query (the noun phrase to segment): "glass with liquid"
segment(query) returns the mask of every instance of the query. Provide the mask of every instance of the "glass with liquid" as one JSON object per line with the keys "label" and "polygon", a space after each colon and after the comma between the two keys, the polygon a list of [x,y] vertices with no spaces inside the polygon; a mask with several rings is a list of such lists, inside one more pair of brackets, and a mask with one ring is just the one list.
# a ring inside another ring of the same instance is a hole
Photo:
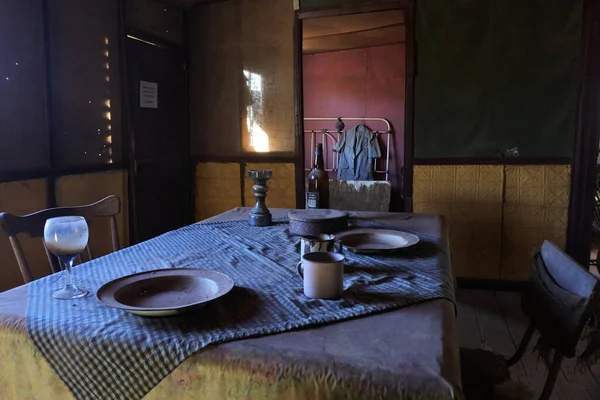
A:
{"label": "glass with liquid", "polygon": [[53,297],[59,299],[72,299],[85,296],[88,292],[79,288],[73,283],[72,276],[72,269],[74,261],[79,254],[84,250],[87,245],[89,237],[89,231],[85,218],[77,216],[69,216],[63,217],[51,218],[47,220],[44,229],[44,242],[47,249],[58,258],[59,261],[64,265],[65,273],[65,287],[53,293]]}

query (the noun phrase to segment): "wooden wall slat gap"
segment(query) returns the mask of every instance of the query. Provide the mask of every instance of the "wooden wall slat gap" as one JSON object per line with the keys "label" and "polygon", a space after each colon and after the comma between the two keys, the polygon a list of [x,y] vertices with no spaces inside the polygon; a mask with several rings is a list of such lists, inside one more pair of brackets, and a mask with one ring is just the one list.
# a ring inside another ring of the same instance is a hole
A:
{"label": "wooden wall slat gap", "polygon": [[359,3],[339,4],[334,6],[330,6],[306,9],[307,8],[301,9],[298,13],[298,18],[300,19],[315,18],[353,14],[369,12],[392,10],[402,8],[406,8],[412,4],[414,0],[378,0],[369,2]]}

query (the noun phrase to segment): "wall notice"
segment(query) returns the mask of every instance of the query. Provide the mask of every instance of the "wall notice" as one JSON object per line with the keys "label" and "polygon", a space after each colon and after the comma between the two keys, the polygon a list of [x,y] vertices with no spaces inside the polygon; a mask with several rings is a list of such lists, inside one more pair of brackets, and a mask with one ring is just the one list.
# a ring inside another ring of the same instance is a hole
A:
{"label": "wall notice", "polygon": [[157,83],[154,82],[140,81],[140,108],[153,108],[158,109],[158,92]]}

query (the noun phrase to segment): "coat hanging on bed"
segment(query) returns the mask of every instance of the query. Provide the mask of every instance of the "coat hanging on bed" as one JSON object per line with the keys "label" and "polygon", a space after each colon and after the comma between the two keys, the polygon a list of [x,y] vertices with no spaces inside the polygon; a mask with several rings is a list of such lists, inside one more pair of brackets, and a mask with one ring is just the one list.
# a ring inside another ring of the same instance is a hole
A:
{"label": "coat hanging on bed", "polygon": [[381,157],[381,151],[376,137],[367,126],[362,124],[344,132],[335,146],[334,150],[340,153],[337,179],[341,180],[373,180],[373,159]]}

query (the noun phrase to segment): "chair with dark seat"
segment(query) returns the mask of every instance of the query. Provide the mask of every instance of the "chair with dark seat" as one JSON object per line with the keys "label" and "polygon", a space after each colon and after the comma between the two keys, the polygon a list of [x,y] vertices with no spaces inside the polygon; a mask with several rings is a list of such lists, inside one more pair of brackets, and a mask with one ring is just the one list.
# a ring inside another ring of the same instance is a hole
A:
{"label": "chair with dark seat", "polygon": [[[600,287],[600,281],[587,270],[582,267],[553,243],[545,241],[538,253],[534,255],[532,271],[527,289],[523,293],[521,304],[522,309],[529,321],[529,325],[514,355],[505,361],[500,355],[500,366],[494,370],[499,371],[501,379],[489,380],[495,385],[510,376],[508,368],[518,362],[526,351],[535,331],[539,331],[540,339],[538,345],[547,350],[552,359],[548,360],[549,371],[539,400],[548,400],[551,395],[564,358],[576,357],[576,347],[586,326],[598,304]],[[461,349],[461,357],[465,358],[461,369],[465,368],[463,375],[463,384],[468,399],[469,384],[476,386],[485,379],[478,375],[484,368],[479,368],[474,358],[484,361],[491,358],[484,350]],[[465,378],[469,378],[472,382],[465,382]],[[497,361],[499,355],[494,355]]]}
{"label": "chair with dark seat", "polygon": [[[86,218],[86,220],[105,217],[110,219],[110,227],[113,252],[120,249],[116,217],[120,213],[121,207],[121,203],[118,196],[111,195],[95,203],[87,205],[68,207],[60,207],[47,209],[23,216],[20,216],[8,213],[0,213],[0,231],[8,237],[25,283],[31,282],[34,279],[30,268],[23,251],[17,235],[22,233],[33,238],[43,238],[44,227],[47,219],[56,217],[67,216],[80,216]],[[52,272],[57,272],[61,269],[55,256],[50,253],[44,246]],[[92,252],[88,244],[87,249],[88,258],[92,260]]]}

